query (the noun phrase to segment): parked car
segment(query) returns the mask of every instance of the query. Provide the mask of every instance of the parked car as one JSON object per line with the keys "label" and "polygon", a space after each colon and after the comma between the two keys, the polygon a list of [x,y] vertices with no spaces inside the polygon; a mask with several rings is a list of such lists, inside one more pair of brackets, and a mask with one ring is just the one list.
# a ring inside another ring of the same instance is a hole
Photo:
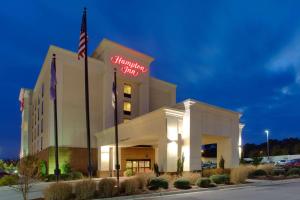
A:
{"label": "parked car", "polygon": [[202,165],[202,169],[210,169],[217,168],[217,164],[216,163],[208,162],[207,163],[203,163]]}
{"label": "parked car", "polygon": [[6,175],[10,175],[4,171],[0,170],[0,178],[1,178]]}
{"label": "parked car", "polygon": [[296,167],[300,167],[300,159],[294,159],[289,161],[285,164],[286,169],[287,168]]}
{"label": "parked car", "polygon": [[275,163],[275,166],[281,167],[279,166],[284,166],[290,161],[286,159],[282,159],[284,160],[280,160]]}

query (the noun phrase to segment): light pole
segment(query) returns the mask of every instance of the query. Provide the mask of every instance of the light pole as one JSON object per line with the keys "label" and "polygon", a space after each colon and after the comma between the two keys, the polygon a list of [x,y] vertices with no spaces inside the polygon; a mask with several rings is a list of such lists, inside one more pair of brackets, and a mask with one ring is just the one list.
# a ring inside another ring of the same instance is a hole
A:
{"label": "light pole", "polygon": [[269,130],[265,130],[264,132],[266,133],[267,139],[267,149],[268,161],[270,161],[270,157],[269,146]]}

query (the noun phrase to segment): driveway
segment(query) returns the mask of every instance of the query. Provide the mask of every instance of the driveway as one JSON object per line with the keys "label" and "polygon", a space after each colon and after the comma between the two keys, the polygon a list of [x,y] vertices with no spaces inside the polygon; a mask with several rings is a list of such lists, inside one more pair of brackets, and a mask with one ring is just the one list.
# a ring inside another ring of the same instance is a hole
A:
{"label": "driveway", "polygon": [[300,200],[300,180],[298,181],[289,182],[283,183],[276,183],[276,182],[243,187],[238,188],[213,190],[197,192],[173,195],[158,197],[146,198],[149,199],[178,200],[182,199],[193,200],[255,200],[253,199],[260,200]]}

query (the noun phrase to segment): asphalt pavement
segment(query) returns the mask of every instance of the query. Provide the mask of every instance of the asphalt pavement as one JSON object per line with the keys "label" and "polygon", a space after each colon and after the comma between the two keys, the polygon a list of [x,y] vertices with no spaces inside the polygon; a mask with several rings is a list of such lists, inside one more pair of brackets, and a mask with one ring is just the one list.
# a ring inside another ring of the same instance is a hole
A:
{"label": "asphalt pavement", "polygon": [[295,181],[283,183],[275,183],[277,182],[263,184],[259,184],[255,185],[236,188],[226,189],[209,190],[205,191],[181,194],[169,195],[157,197],[146,198],[150,200],[152,199],[161,200],[177,200],[181,199],[194,200],[300,200],[300,179],[299,181]]}

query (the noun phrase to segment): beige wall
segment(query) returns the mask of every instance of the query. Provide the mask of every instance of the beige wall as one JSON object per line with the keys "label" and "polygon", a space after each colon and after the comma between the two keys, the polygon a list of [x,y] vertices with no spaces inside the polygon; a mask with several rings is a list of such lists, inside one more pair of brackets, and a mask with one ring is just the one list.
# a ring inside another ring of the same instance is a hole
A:
{"label": "beige wall", "polygon": [[[50,99],[50,69],[53,52],[56,54],[57,80],[58,127],[59,146],[68,147],[78,147],[83,148],[87,146],[86,133],[86,129],[84,81],[84,61],[78,61],[76,53],[54,46],[50,46],[46,56],[32,94],[32,102],[35,107],[39,107],[40,117],[34,125],[30,127],[30,132],[28,138],[33,138],[29,143],[29,148],[33,154],[48,147],[54,146],[54,118],[53,103]],[[117,55],[121,55],[149,67],[149,71],[141,76],[135,77],[124,75],[118,71],[117,76],[119,123],[123,123],[124,118],[123,111],[123,101],[124,103],[123,87],[124,83],[130,83],[133,87],[133,92],[131,100],[132,104],[132,112],[131,116],[126,118],[134,118],[140,116],[149,112],[149,108],[158,107],[165,105],[171,105],[175,103],[176,87],[171,84],[151,78],[151,84],[149,74],[150,70],[149,66],[153,58],[115,43],[104,39],[89,60],[89,87],[90,109],[91,141],[92,147],[96,147],[96,140],[94,133],[114,126],[114,119],[112,103],[112,95],[113,67],[110,61],[110,56]],[[31,111],[30,119],[34,120],[37,115],[38,109]],[[37,127],[41,128],[41,121],[43,118],[43,133],[37,134]],[[153,99],[153,94],[160,99],[165,99],[160,104]],[[158,92],[151,92],[152,96],[150,99],[150,84],[152,90],[156,88]],[[44,114],[41,114],[41,104],[43,98]],[[41,98],[42,85],[44,88],[44,97]],[[171,98],[164,98],[169,95]],[[40,104],[37,103],[40,97]],[[43,144],[41,149],[41,139]]]}

